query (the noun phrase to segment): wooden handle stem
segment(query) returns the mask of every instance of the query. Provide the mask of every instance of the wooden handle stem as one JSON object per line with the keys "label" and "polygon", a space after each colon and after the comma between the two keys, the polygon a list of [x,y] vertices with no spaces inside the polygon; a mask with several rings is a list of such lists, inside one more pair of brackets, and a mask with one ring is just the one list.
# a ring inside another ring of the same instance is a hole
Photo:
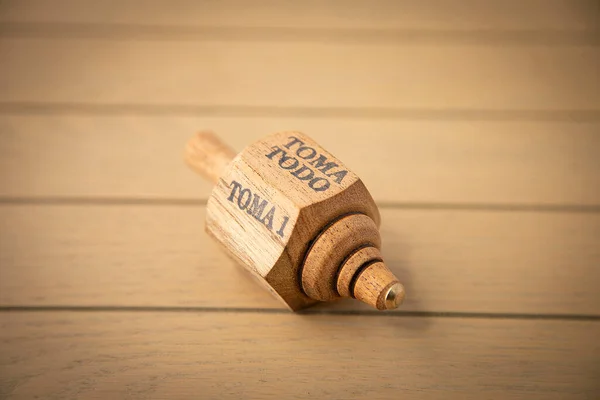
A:
{"label": "wooden handle stem", "polygon": [[185,161],[192,169],[212,182],[217,183],[227,165],[236,155],[235,151],[220,140],[213,132],[207,131],[201,131],[189,140],[185,149]]}

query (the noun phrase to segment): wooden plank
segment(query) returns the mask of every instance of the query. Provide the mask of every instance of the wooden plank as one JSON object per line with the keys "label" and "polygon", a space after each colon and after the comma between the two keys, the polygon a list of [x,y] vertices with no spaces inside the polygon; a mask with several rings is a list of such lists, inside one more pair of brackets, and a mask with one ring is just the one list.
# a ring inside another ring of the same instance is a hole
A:
{"label": "wooden plank", "polygon": [[572,204],[593,206],[600,204],[600,158],[596,157],[600,149],[600,123],[559,123],[456,121],[449,122],[327,118],[282,118],[170,117],[72,115],[40,116],[32,115],[14,116],[0,115],[0,196],[25,197],[118,197],[185,199],[206,199],[212,187],[191,172],[182,162],[183,145],[195,131],[202,128],[213,128],[238,151],[264,135],[283,130],[299,130],[308,134],[342,160],[362,178],[378,203],[441,203],[551,206]]}
{"label": "wooden plank", "polygon": [[327,398],[359,399],[381,399],[409,397],[423,399],[589,399],[599,397],[600,389],[597,378],[600,371],[599,322],[587,322],[368,317],[362,316],[311,316],[248,314],[96,313],[13,313],[0,315],[0,391],[9,399],[52,398],[119,398],[134,397],[174,399],[200,397],[208,399],[269,398],[304,399]]}
{"label": "wooden plank", "polygon": [[[228,259],[218,246],[204,232],[204,207],[117,205],[33,205],[11,206],[0,206],[1,231],[0,250],[0,305],[179,306],[261,308],[283,308],[281,304]],[[408,296],[401,310],[462,312],[600,314],[600,293],[597,289],[600,278],[600,256],[597,240],[600,235],[600,214],[563,213],[406,210],[382,208],[383,256],[393,272],[406,285]],[[368,306],[349,300],[330,305],[325,308],[369,310]]]}
{"label": "wooden plank", "polygon": [[595,79],[600,61],[600,49],[592,46],[553,47],[491,46],[405,46],[354,44],[340,45],[308,41],[289,43],[262,41],[147,41],[19,39],[1,39],[0,47],[3,60],[0,66],[0,102],[24,102],[201,106],[226,106],[360,108],[461,110],[466,109],[503,110],[580,109],[597,111],[600,107],[600,80]]}
{"label": "wooden plank", "polygon": [[330,1],[308,0],[300,2],[289,0],[248,0],[202,1],[186,0],[168,1],[126,0],[122,1],[56,0],[50,3],[43,0],[3,0],[0,6],[0,21],[21,22],[62,22],[131,24],[167,26],[171,25],[237,27],[260,26],[296,28],[389,29],[481,30],[522,29],[526,30],[547,29],[555,30],[597,28],[597,3],[592,0],[509,0],[498,2],[475,0],[438,0],[410,1],[385,0],[371,1],[358,0]]}

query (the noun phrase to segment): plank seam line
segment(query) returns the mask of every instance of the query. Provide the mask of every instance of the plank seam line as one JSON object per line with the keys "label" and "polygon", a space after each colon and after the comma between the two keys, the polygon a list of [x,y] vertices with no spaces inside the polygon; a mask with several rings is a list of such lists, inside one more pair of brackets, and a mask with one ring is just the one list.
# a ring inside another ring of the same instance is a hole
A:
{"label": "plank seam line", "polygon": [[109,116],[195,116],[218,117],[239,117],[321,118],[374,119],[389,119],[415,121],[467,121],[500,122],[511,121],[534,122],[600,122],[600,109],[493,109],[451,108],[443,109],[421,108],[352,107],[308,107],[298,106],[280,107],[276,106],[228,105],[161,104],[105,103],[59,102],[12,101],[0,101],[0,114],[11,115],[64,115]]}
{"label": "plank seam line", "polygon": [[491,319],[532,320],[588,321],[600,321],[600,315],[588,314],[558,314],[536,313],[502,313],[470,312],[400,311],[386,312],[366,310],[329,310],[320,308],[314,309],[308,309],[294,313],[286,309],[272,308],[247,308],[225,307],[196,307],[174,306],[71,306],[63,305],[29,306],[25,305],[17,306],[6,306],[0,306],[0,313],[29,312],[146,312],[169,313],[255,313],[291,315],[321,315],[344,316],[376,316],[389,318],[396,317],[448,318]]}
{"label": "plank seam line", "polygon": [[197,41],[220,40],[249,42],[306,42],[368,44],[425,45],[439,46],[456,44],[485,45],[537,46],[541,45],[554,46],[570,46],[587,45],[596,46],[600,44],[600,31],[593,29],[486,29],[482,28],[454,29],[403,28],[399,29],[355,28],[329,28],[323,27],[303,28],[299,27],[237,26],[198,26],[135,24],[129,23],[111,23],[35,22],[13,22],[9,21],[0,23],[0,36],[12,38],[72,39],[179,41]]}
{"label": "plank seam line", "polygon": [[[0,196],[0,206],[24,206],[31,205],[60,206],[64,205],[83,206],[152,206],[202,207],[206,206],[207,198],[184,198],[180,199],[168,198],[104,197],[50,196],[31,197],[9,196]],[[600,213],[600,205],[555,204],[557,205],[528,204],[459,203],[407,202],[398,202],[382,201],[376,203],[379,209],[390,209],[432,211],[471,211],[518,212],[561,213]]]}

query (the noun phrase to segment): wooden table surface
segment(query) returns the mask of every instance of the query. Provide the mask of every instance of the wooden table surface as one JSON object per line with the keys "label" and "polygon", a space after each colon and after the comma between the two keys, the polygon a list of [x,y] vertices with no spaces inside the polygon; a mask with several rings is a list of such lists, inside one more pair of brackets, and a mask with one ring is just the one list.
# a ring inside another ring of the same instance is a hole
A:
{"label": "wooden table surface", "polygon": [[[178,1],[0,0],[0,399],[260,399],[600,399],[600,4],[593,0],[276,1],[272,0]],[[401,309],[383,314],[351,300],[319,306],[300,314],[291,313],[245,275],[204,232],[205,203],[211,187],[185,167],[181,158],[185,141],[199,128],[213,129],[238,150],[262,136],[281,130],[303,130],[342,160],[361,177],[382,209],[383,256],[407,289],[407,300]]]}

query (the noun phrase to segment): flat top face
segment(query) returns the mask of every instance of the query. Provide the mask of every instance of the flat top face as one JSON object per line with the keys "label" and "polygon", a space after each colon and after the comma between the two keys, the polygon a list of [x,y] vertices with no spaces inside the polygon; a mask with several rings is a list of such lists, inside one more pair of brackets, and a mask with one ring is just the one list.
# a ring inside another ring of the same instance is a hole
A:
{"label": "flat top face", "polygon": [[278,133],[267,137],[252,144],[245,149],[234,162],[246,165],[256,173],[264,185],[274,188],[300,208],[314,204],[340,193],[357,181],[358,177],[351,171],[338,159],[305,134],[291,131]]}

